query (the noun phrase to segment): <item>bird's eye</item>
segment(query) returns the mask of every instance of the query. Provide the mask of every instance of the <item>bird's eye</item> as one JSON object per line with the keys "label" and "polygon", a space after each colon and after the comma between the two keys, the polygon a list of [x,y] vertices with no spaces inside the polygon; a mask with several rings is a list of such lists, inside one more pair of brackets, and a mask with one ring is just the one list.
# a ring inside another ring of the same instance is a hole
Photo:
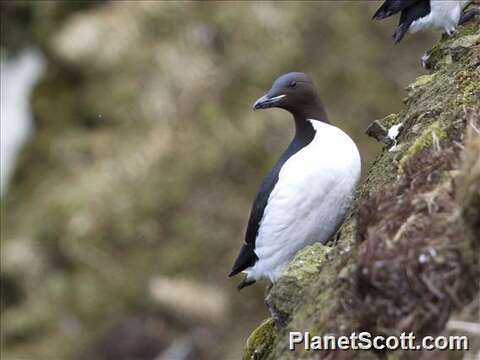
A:
{"label": "bird's eye", "polygon": [[288,86],[289,88],[293,88],[297,85],[296,81],[292,81]]}

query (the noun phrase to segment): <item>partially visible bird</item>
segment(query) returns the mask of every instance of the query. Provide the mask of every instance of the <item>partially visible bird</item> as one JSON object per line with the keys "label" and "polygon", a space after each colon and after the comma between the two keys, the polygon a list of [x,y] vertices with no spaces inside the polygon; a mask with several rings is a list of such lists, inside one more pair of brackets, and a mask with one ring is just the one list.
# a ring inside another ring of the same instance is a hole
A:
{"label": "partially visible bird", "polygon": [[467,12],[462,13],[466,6],[470,4],[473,0],[385,0],[381,7],[377,10],[373,17],[375,19],[381,20],[396,14],[400,12],[400,22],[394,33],[393,37],[395,43],[399,43],[403,38],[407,32],[414,33],[426,29],[432,28],[443,29],[450,35],[453,33],[458,25],[469,20],[474,16],[480,13],[478,9],[474,8]]}
{"label": "partially visible bird", "polygon": [[254,110],[278,107],[292,113],[295,123],[295,136],[274,167],[265,178],[253,203],[244,242],[229,277],[244,271],[247,275],[238,287],[240,289],[264,278],[274,282],[278,280],[290,261],[300,249],[316,242],[324,243],[338,230],[353,200],[354,194],[361,170],[361,159],[356,145],[346,133],[329,123],[313,82],[306,74],[294,72],[279,77],[265,96],[255,102]]}

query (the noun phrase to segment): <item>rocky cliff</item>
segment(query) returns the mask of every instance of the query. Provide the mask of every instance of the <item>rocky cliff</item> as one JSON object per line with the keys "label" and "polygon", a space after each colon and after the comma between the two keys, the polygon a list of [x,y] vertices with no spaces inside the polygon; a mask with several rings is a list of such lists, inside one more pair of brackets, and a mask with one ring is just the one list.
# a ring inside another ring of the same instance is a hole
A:
{"label": "rocky cliff", "polygon": [[[432,73],[420,77],[408,87],[404,110],[379,121],[387,129],[396,124],[402,124],[402,129],[394,144],[390,143],[375,160],[358,191],[355,206],[335,242],[324,246],[319,244],[306,248],[298,254],[281,280],[272,286],[265,300],[273,316],[253,332],[248,341],[244,359],[335,358],[375,358],[378,354],[366,352],[317,353],[288,350],[288,331],[308,331],[313,335],[348,335],[352,332],[366,331],[381,335],[393,335],[411,331],[420,336],[454,332],[455,328],[449,320],[454,319],[479,323],[479,290],[480,270],[478,264],[480,237],[480,35],[478,22],[461,29],[453,38],[444,37],[432,50],[426,63]],[[474,358],[479,350],[479,335],[470,333],[471,349],[468,354],[436,353],[388,353],[388,358],[462,358]]]}

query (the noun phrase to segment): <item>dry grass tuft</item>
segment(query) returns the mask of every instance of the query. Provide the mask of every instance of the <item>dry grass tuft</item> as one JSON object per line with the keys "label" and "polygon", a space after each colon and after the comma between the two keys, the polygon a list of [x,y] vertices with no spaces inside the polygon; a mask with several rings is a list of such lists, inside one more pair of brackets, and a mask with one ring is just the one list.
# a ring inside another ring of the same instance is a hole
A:
{"label": "dry grass tuft", "polygon": [[352,299],[345,310],[355,320],[359,328],[376,333],[388,334],[412,331],[419,335],[434,334],[442,331],[453,310],[463,308],[477,293],[476,260],[474,254],[478,236],[472,237],[465,233],[464,216],[468,220],[473,234],[478,234],[480,207],[479,195],[480,183],[480,137],[472,122],[469,127],[467,146],[463,146],[466,121],[459,121],[449,129],[447,138],[440,142],[440,146],[425,149],[407,161],[403,172],[393,184],[372,196],[360,207],[357,219],[357,240],[362,242],[358,262],[358,270],[347,295]]}
{"label": "dry grass tuft", "polygon": [[477,234],[475,241],[477,247],[480,247],[480,217],[480,115],[477,113],[469,113],[468,120],[469,125],[467,129],[467,134],[465,144],[465,150],[462,155],[462,160],[463,164],[459,184],[458,201],[462,206],[464,218],[472,230],[473,234]]}

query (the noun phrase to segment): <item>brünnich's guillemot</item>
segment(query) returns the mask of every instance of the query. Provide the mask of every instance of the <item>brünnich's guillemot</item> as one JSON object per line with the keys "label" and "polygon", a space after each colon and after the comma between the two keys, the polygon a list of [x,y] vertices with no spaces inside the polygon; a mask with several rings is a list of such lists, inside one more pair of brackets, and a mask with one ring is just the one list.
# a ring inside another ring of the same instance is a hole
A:
{"label": "br\u00fcnnich's guillemot", "polygon": [[473,9],[462,15],[464,8],[473,0],[385,0],[381,7],[377,11],[372,18],[381,20],[401,12],[400,21],[393,36],[395,43],[399,43],[403,38],[407,32],[414,33],[425,29],[432,28],[443,29],[450,35],[454,32],[459,23],[467,21],[472,17],[479,14],[478,9]]}
{"label": "br\u00fcnnich's guillemot", "polygon": [[279,160],[265,178],[253,203],[244,243],[229,276],[243,272],[247,275],[239,285],[239,289],[252,284],[257,280],[264,278],[276,282],[290,261],[298,251],[308,245],[318,242],[324,243],[337,231],[350,207],[361,171],[361,159],[356,145],[346,133],[329,123],[313,82],[306,74],[294,72],[284,75],[277,79],[270,90],[254,104],[254,110],[277,107],[288,111],[293,115],[295,122],[295,136]]}

